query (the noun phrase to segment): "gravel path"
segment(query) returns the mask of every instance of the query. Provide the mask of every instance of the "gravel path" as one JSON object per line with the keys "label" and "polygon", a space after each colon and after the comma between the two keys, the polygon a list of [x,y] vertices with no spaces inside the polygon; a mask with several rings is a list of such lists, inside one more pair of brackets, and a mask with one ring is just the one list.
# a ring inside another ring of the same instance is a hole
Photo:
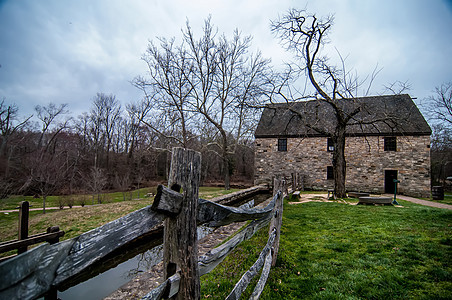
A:
{"label": "gravel path", "polygon": [[[411,202],[422,205],[439,208],[452,210],[452,205],[445,204],[431,201],[423,200],[407,196],[401,195],[397,195],[397,199],[399,199]],[[393,196],[388,194],[384,196]]]}
{"label": "gravel path", "polygon": [[[397,195],[397,199],[399,199],[426,206],[444,209],[447,209],[452,210],[452,205],[435,202],[431,201],[423,200],[412,197],[401,195]],[[326,202],[331,201],[327,199],[327,194],[302,194],[299,200],[295,202],[289,202],[289,204],[299,204],[307,202],[315,201],[322,202]],[[391,194],[384,194],[383,196],[389,197],[393,197],[393,195]]]}

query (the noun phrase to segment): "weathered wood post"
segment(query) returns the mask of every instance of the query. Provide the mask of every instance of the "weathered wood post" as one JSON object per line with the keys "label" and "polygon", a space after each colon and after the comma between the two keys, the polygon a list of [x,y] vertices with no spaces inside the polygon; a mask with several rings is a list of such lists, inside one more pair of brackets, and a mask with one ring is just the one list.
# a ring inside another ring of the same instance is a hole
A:
{"label": "weathered wood post", "polygon": [[285,180],[278,177],[274,178],[273,185],[273,196],[277,194],[280,190],[280,195],[276,201],[274,210],[275,214],[271,221],[269,228],[269,233],[270,235],[274,228],[276,228],[276,235],[272,250],[272,266],[275,266],[279,248],[279,244],[281,227],[282,223],[283,205],[283,201],[286,191],[286,187]]}
{"label": "weathered wood post", "polygon": [[[60,230],[59,226],[51,226],[53,227],[48,227],[46,231],[48,233],[52,233],[59,232]],[[47,241],[51,244],[55,244],[59,242],[59,236],[56,236],[56,237],[52,239],[48,239]]]}
{"label": "weathered wood post", "polygon": [[[19,212],[19,225],[18,240],[23,240],[28,238],[28,232],[29,212],[29,202],[27,201],[23,201],[20,203]],[[19,254],[26,252],[28,248],[29,247],[26,246],[18,248],[18,253]]]}
{"label": "weathered wood post", "polygon": [[200,299],[200,288],[198,258],[197,229],[197,218],[199,183],[200,179],[201,157],[200,153],[192,150],[180,148],[173,148],[171,164],[168,185],[174,191],[183,193],[183,198],[175,196],[170,199],[165,199],[156,197],[152,209],[166,213],[168,217],[164,220],[164,235],[163,258],[164,274],[165,280],[175,274],[177,270],[180,270],[180,278],[179,291],[174,298],[179,299]]}
{"label": "weathered wood post", "polygon": [[[44,300],[57,300],[58,298],[58,292],[56,287],[52,285],[44,296]],[[53,226],[47,228],[47,233],[52,233],[59,232],[60,230],[59,226]],[[47,241],[51,244],[55,244],[59,242],[59,236],[54,237],[56,238],[50,239]]]}

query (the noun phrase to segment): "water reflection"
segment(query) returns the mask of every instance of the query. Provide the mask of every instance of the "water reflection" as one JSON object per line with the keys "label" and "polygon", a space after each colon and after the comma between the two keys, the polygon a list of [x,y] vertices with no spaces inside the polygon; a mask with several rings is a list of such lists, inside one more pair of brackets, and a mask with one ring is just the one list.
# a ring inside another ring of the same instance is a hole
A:
{"label": "water reflection", "polygon": [[[58,297],[63,300],[81,299],[86,300],[97,300],[106,297],[131,280],[142,273],[147,271],[160,262],[163,258],[163,245],[159,245],[143,253],[141,253],[109,270],[102,273],[97,276],[79,284],[62,292],[58,292]],[[206,236],[214,230],[214,228],[203,226],[198,226],[198,240]]]}
{"label": "water reflection", "polygon": [[81,299],[86,300],[97,300],[106,297],[139,274],[146,271],[161,261],[163,257],[163,248],[161,244],[143,253],[141,253],[109,270],[102,273],[63,292],[58,292],[58,297],[63,300]]}

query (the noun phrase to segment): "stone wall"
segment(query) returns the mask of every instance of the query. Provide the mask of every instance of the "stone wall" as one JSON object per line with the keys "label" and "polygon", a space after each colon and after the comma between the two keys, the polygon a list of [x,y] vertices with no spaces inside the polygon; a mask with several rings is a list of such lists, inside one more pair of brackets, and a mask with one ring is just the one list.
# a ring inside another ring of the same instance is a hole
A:
{"label": "stone wall", "polygon": [[[398,192],[405,195],[430,197],[430,136],[416,136],[414,137],[397,137],[397,151],[384,151],[384,137],[349,137],[346,141],[346,157],[347,167],[346,190],[365,191],[384,194],[385,176],[385,170],[396,170],[400,183],[398,187]],[[327,180],[327,167],[332,165],[332,153],[327,151],[327,138],[322,136],[317,138],[287,138],[287,152],[279,152],[277,146],[278,138],[257,138],[255,142],[256,147],[255,164],[255,184],[270,182],[272,177],[276,175],[289,175],[293,172],[299,172],[305,175],[305,187],[313,189],[320,189],[324,190],[333,187],[333,180]]]}

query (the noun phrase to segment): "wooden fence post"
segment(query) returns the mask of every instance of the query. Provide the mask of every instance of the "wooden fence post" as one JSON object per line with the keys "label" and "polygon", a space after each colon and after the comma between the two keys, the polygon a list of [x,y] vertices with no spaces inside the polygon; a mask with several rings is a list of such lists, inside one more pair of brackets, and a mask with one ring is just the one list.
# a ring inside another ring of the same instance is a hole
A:
{"label": "wooden fence post", "polygon": [[[52,233],[59,232],[60,230],[59,226],[51,226],[53,227],[48,227],[46,231],[48,233]],[[55,238],[47,240],[49,243],[50,244],[55,244],[59,242],[59,236],[56,236]]]}
{"label": "wooden fence post", "polygon": [[[29,212],[29,202],[27,201],[23,201],[20,203],[19,212],[19,227],[18,240],[23,240],[28,238],[28,232]],[[28,248],[27,246],[23,246],[25,247],[18,248],[18,252],[16,253],[20,254],[26,252]]]}
{"label": "wooden fence post", "polygon": [[272,253],[272,266],[275,266],[279,248],[279,244],[281,227],[282,223],[283,205],[283,201],[286,191],[286,187],[285,180],[280,178],[275,178],[273,184],[273,195],[277,194],[278,191],[280,191],[280,195],[276,201],[274,211],[275,209],[275,215],[272,219],[269,228],[269,233],[270,235],[274,228],[276,228],[276,235]]}
{"label": "wooden fence post", "polygon": [[[58,292],[56,287],[52,285],[44,296],[44,300],[57,300],[58,298]],[[47,228],[47,233],[50,233],[59,232],[60,230],[59,226],[53,226]],[[59,236],[54,237],[56,238],[50,239],[48,240],[49,244],[55,244],[59,242]]]}
{"label": "wooden fence post", "polygon": [[166,218],[164,224],[164,252],[163,256],[164,272],[165,279],[167,279],[176,273],[177,269],[180,269],[180,284],[178,293],[176,299],[200,299],[200,288],[198,258],[197,229],[197,219],[198,201],[201,161],[201,157],[200,153],[192,150],[180,148],[172,148],[172,157],[168,184],[171,189],[183,193],[183,199],[179,214]]}

